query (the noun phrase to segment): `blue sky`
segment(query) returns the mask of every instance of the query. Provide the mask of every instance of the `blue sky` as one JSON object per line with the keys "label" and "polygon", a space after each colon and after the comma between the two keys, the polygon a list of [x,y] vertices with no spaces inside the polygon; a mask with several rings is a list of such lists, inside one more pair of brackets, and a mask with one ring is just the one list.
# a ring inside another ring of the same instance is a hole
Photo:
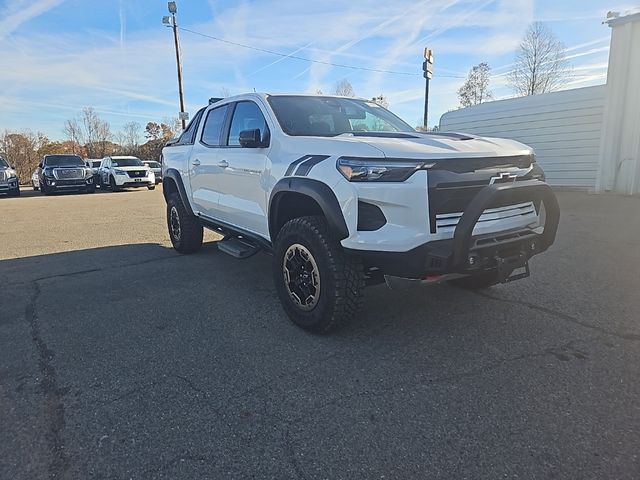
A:
{"label": "blue sky", "polygon": [[[424,82],[421,74],[422,50],[427,45],[435,51],[435,71],[430,94],[430,124],[437,123],[441,114],[458,106],[457,91],[470,67],[484,60],[493,67],[492,88],[496,98],[513,96],[505,81],[521,36],[531,21],[543,20],[566,45],[575,76],[565,88],[605,83],[610,29],[601,23],[608,10],[628,11],[634,4],[593,0],[401,0],[385,1],[373,0],[304,2],[299,0],[211,1],[178,0],[179,25],[191,30],[245,44],[322,61],[416,74],[398,75],[360,71],[275,56],[219,42],[187,32],[181,32],[187,110],[192,113],[226,88],[233,94],[249,91],[286,92],[331,92],[336,82],[346,77],[361,98],[384,94],[390,100],[390,108],[411,124],[416,125],[422,117]],[[146,122],[177,116],[178,106],[172,32],[161,24],[161,18],[168,13],[166,0],[4,0],[0,2],[0,40],[2,89],[0,93],[0,129],[41,131],[53,139],[61,139],[64,120],[77,115],[84,106],[93,106],[117,131],[128,121]]]}

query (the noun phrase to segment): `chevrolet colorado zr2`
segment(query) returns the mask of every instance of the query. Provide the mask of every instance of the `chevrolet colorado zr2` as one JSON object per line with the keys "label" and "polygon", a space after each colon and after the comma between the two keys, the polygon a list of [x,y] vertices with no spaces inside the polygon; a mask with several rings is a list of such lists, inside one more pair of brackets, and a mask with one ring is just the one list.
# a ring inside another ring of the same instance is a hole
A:
{"label": "chevrolet colorado zr2", "polygon": [[361,305],[364,285],[386,281],[389,287],[411,282],[427,284],[448,281],[463,288],[483,288],[529,276],[528,259],[548,249],[555,239],[559,218],[559,205],[529,147],[515,141],[454,133],[421,133],[384,108],[370,101],[341,97],[305,95],[278,95],[251,93],[221,100],[212,99],[209,105],[198,111],[180,137],[167,143],[161,154],[169,236],[176,251],[192,254],[201,247],[204,227],[223,234],[219,249],[240,259],[262,250],[272,254],[274,284],[285,311],[294,323],[310,331],[326,332],[355,315]]}

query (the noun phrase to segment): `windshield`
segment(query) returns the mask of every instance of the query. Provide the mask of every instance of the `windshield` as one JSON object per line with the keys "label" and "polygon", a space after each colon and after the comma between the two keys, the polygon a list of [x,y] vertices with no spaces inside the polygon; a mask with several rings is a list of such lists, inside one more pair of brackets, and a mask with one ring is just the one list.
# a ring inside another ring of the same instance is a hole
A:
{"label": "windshield", "polygon": [[44,166],[84,166],[84,162],[80,156],[74,155],[49,155],[44,157]]}
{"label": "windshield", "polygon": [[374,102],[355,99],[317,96],[270,96],[268,100],[282,129],[289,135],[298,136],[334,136],[346,133],[381,132],[414,132],[415,130],[395,115]]}
{"label": "windshield", "polygon": [[7,162],[1,157],[0,158],[0,167],[7,167],[9,166]]}
{"label": "windshield", "polygon": [[115,167],[119,167],[140,166],[144,166],[141,160],[137,158],[113,158],[112,156],[112,166]]}
{"label": "windshield", "polygon": [[151,168],[161,168],[161,165],[157,162],[149,161],[144,163]]}

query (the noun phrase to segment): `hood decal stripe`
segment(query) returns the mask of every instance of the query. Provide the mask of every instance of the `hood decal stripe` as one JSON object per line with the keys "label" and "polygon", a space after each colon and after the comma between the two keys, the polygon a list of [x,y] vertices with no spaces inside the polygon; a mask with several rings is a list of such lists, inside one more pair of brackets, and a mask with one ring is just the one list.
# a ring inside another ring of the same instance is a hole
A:
{"label": "hood decal stripe", "polygon": [[330,157],[326,155],[315,155],[310,158],[299,165],[295,173],[296,176],[306,176],[311,170],[315,165]]}
{"label": "hood decal stripe", "polygon": [[294,170],[298,164],[299,165],[302,162],[308,159],[313,156],[308,155],[304,155],[304,156],[296,160],[290,164],[286,171],[284,175],[285,177],[288,176],[292,175]]}

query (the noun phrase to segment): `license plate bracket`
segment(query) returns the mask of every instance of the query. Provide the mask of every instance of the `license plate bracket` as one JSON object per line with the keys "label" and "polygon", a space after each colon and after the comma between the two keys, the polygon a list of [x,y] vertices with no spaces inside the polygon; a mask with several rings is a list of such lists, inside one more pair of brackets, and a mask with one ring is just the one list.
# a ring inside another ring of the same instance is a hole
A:
{"label": "license plate bracket", "polygon": [[496,257],[498,268],[498,275],[501,283],[507,283],[529,277],[530,275],[530,271],[527,257],[523,254],[506,257]]}

